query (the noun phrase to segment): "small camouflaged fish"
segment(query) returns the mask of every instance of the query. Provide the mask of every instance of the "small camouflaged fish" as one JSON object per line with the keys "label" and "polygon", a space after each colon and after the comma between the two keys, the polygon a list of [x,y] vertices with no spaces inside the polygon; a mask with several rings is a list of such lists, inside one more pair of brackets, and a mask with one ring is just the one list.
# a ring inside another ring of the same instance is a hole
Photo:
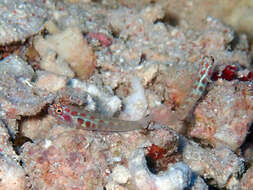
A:
{"label": "small camouflaged fish", "polygon": [[189,114],[194,108],[198,100],[202,97],[207,85],[211,80],[210,78],[211,78],[215,65],[214,58],[211,56],[205,56],[200,64],[200,68],[198,73],[198,77],[194,84],[192,89],[191,91],[183,101],[180,106],[176,111],[171,111],[168,115],[167,122],[165,123],[169,124],[173,124],[178,121],[182,121],[186,119]]}
{"label": "small camouflaged fish", "polygon": [[130,121],[122,120],[115,118],[111,118],[102,116],[96,113],[89,112],[81,109],[77,107],[69,105],[58,104],[54,104],[50,106],[49,107],[48,112],[55,117],[59,121],[62,123],[72,127],[81,128],[87,130],[95,131],[114,132],[122,132],[140,129],[145,129],[147,126],[149,120],[148,117],[141,120],[135,121]]}
{"label": "small camouflaged fish", "polygon": [[[122,132],[134,130],[139,129],[143,129],[147,128],[148,122],[150,121],[150,117],[145,118],[141,120],[136,121],[132,121],[120,120],[116,118],[112,118],[104,117],[98,114],[82,110],[80,108],[69,105],[56,104],[49,106],[49,113],[55,117],[64,124],[66,124],[69,126],[80,128],[87,130],[95,131],[116,132]],[[168,118],[168,123],[166,124],[171,124],[177,121],[186,119],[187,115],[191,112],[194,107],[196,103],[201,97],[209,81],[215,65],[213,57],[209,56],[206,56],[201,63],[199,73],[199,78],[197,79],[191,92],[187,97],[182,103],[178,110],[169,113]]]}

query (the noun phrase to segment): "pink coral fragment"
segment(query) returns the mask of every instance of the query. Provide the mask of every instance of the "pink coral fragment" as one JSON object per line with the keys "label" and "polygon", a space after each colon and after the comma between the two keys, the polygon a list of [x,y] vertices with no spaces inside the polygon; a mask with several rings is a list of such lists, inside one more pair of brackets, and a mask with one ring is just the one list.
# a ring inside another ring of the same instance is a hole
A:
{"label": "pink coral fragment", "polygon": [[112,41],[112,39],[106,35],[100,32],[91,32],[88,34],[88,38],[93,39],[97,39],[100,43],[102,46],[102,47],[106,47],[111,45]]}

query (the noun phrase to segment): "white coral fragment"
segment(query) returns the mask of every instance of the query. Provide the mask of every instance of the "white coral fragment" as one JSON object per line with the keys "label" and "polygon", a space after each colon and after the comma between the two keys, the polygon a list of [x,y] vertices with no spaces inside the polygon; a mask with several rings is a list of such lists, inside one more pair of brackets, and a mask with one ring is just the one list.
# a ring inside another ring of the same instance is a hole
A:
{"label": "white coral fragment", "polygon": [[12,190],[24,190],[25,188],[25,173],[22,167],[18,165],[15,161],[4,155],[0,154],[0,166],[1,164],[0,177],[1,181],[0,182],[0,188],[1,190],[5,189]]}
{"label": "white coral fragment", "polygon": [[144,117],[146,113],[147,107],[147,101],[144,93],[144,89],[139,79],[140,78],[134,77],[131,80],[131,84],[133,91],[129,96],[124,99],[125,108],[122,114],[120,116],[130,120],[138,120]]}
{"label": "white coral fragment", "polygon": [[128,169],[125,167],[121,165],[118,165],[114,168],[113,169],[111,176],[113,180],[119,184],[123,184],[127,183],[128,179],[130,178],[130,174]]}
{"label": "white coral fragment", "polygon": [[148,168],[147,165],[143,149],[137,149],[132,155],[129,161],[129,168],[133,178],[134,178],[136,184],[139,189],[152,190],[182,190],[188,187],[190,184],[191,179],[192,175],[191,169],[185,164],[183,162],[179,162],[173,165],[167,170],[161,174],[156,175],[151,173]]}

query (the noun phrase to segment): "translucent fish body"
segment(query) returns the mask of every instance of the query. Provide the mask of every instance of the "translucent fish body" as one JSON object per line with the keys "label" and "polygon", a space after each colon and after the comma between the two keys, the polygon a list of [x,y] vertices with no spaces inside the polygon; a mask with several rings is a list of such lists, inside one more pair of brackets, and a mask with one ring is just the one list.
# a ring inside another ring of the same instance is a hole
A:
{"label": "translucent fish body", "polygon": [[211,56],[207,56],[203,58],[201,63],[200,66],[197,80],[195,82],[191,91],[187,96],[178,109],[178,110],[169,113],[168,118],[167,124],[173,124],[178,121],[183,120],[187,119],[186,118],[191,112],[198,101],[202,96],[203,95],[207,85],[211,80],[210,78],[211,78],[213,71],[215,67],[215,63],[213,57]]}
{"label": "translucent fish body", "polygon": [[72,127],[81,128],[86,130],[97,131],[119,132],[129,131],[139,129],[143,129],[146,127],[147,123],[147,119],[135,121],[131,121],[121,120],[116,118],[112,118],[104,117],[98,114],[86,111],[74,106],[58,104],[55,104],[50,106],[48,110],[49,114],[53,115],[56,119],[62,123]]}

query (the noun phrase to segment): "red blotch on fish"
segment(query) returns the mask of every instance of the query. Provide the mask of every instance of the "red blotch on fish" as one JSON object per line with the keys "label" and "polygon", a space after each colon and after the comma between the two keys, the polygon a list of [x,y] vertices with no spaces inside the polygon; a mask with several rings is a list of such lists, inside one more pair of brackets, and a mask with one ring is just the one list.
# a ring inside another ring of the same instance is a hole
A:
{"label": "red blotch on fish", "polygon": [[86,114],[84,113],[80,113],[80,117],[81,116],[85,118],[86,116]]}
{"label": "red blotch on fish", "polygon": [[85,125],[87,125],[85,126],[89,128],[91,124],[91,122],[90,121],[86,121]]}
{"label": "red blotch on fish", "polygon": [[77,112],[76,111],[72,111],[71,114],[73,116],[77,116]]}
{"label": "red blotch on fish", "polygon": [[66,112],[70,112],[70,109],[66,108],[65,110]]}
{"label": "red blotch on fish", "polygon": [[84,120],[80,118],[77,119],[77,120],[80,125],[82,125],[84,122]]}
{"label": "red blotch on fish", "polygon": [[63,117],[67,122],[71,122],[72,120],[72,118],[68,115],[63,115]]}
{"label": "red blotch on fish", "polygon": [[[149,120],[149,117],[142,120],[136,121],[129,121],[119,120],[116,118],[110,118],[104,117],[96,113],[89,113],[84,111],[77,107],[69,105],[59,104],[55,104],[51,106],[50,106],[48,110],[48,113],[54,116],[57,120],[58,121],[68,125],[74,127],[82,128],[88,130],[106,131],[113,132],[121,132],[145,128],[146,125]],[[58,108],[62,110],[61,114],[57,113]],[[69,111],[68,113],[66,110],[67,108]]]}
{"label": "red blotch on fish", "polygon": [[90,118],[90,120],[95,120],[96,119],[95,116],[91,115]]}

